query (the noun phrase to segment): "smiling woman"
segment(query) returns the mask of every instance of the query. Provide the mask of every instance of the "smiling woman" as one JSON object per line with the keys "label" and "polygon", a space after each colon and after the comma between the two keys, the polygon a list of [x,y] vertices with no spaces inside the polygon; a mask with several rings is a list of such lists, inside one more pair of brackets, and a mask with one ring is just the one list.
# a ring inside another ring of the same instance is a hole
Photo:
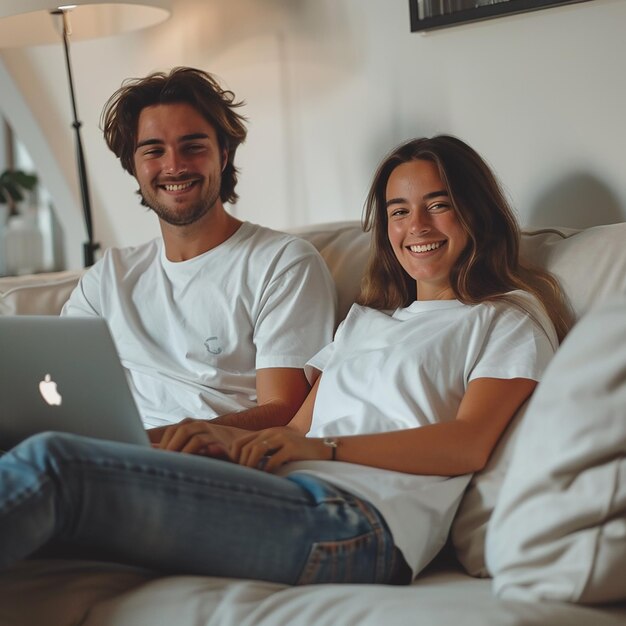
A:
{"label": "smiling woman", "polygon": [[383,309],[408,306],[417,299],[454,298],[467,304],[508,297],[508,293],[517,290],[528,291],[544,303],[560,338],[564,337],[569,327],[569,318],[561,297],[559,284],[550,274],[525,264],[519,254],[520,230],[513,213],[491,169],[476,151],[456,137],[439,136],[411,140],[392,150],[378,168],[366,202],[364,225],[373,235],[374,254],[370,258],[360,299],[361,304]]}
{"label": "smiling woman", "polygon": [[417,300],[429,300],[450,299],[455,297],[450,284],[451,270],[467,243],[467,234],[463,228],[451,203],[445,185],[442,181],[437,166],[430,161],[416,160],[399,165],[392,173],[387,183],[387,191],[388,235],[393,251],[406,273],[417,282]]}

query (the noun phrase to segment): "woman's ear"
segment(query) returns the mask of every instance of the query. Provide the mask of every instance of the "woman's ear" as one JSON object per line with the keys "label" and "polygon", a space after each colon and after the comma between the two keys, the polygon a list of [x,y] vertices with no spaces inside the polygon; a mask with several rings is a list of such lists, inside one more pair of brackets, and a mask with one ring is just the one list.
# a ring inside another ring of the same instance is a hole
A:
{"label": "woman's ear", "polygon": [[222,150],[222,166],[221,168],[222,174],[225,169],[227,165],[228,161],[228,156],[229,154],[227,149]]}

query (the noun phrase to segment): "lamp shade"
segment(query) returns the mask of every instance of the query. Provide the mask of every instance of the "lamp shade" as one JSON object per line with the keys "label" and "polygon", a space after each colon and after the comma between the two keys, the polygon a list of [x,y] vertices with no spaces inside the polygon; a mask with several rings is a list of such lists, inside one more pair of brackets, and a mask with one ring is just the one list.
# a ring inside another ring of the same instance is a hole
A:
{"label": "lamp shade", "polygon": [[170,16],[170,0],[108,0],[101,2],[93,0],[3,0],[0,3],[0,47],[11,47],[59,43],[59,34],[54,21],[50,16],[50,12],[65,7],[76,7],[71,10],[72,40],[89,39],[114,35],[151,26],[163,21]]}

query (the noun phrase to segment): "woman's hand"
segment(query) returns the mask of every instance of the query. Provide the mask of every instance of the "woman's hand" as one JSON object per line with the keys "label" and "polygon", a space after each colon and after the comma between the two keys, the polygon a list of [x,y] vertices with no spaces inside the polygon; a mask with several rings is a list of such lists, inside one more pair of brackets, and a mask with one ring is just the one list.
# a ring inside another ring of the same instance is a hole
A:
{"label": "woman's hand", "polygon": [[249,431],[234,427],[215,424],[205,420],[186,418],[179,423],[165,428],[157,445],[160,449],[221,458],[228,457],[228,448],[234,439]]}
{"label": "woman's hand", "polygon": [[312,438],[307,438],[290,427],[277,427],[246,434],[233,440],[228,450],[230,458],[241,465],[265,470],[271,472],[287,462],[302,460],[330,460],[332,456],[332,450],[324,444],[322,439]]}

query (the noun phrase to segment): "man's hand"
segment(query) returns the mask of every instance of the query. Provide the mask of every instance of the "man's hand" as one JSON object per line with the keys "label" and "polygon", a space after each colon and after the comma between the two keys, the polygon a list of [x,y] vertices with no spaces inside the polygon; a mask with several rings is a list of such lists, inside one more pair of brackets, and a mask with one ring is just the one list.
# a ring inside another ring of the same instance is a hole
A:
{"label": "man's hand", "polygon": [[[243,434],[248,434],[246,430],[234,427],[214,424],[210,421],[187,418],[179,423],[150,431],[149,435],[155,446],[160,449],[223,458],[228,457],[228,449],[232,441]],[[153,431],[160,430],[158,440],[156,432],[154,434],[156,441],[152,439]]]}
{"label": "man's hand", "polygon": [[165,431],[169,426],[160,426],[162,427],[157,427],[146,429],[149,439],[153,446],[157,448]]}

